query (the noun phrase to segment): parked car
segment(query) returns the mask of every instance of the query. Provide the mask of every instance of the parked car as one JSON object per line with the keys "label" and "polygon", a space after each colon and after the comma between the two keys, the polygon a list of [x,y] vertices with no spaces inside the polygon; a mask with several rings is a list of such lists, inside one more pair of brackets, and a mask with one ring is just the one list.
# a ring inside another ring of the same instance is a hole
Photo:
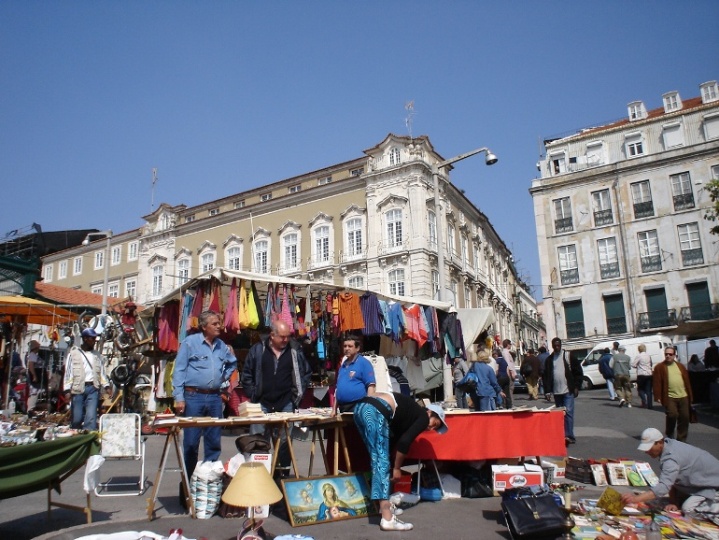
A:
{"label": "parked car", "polygon": [[[672,345],[672,340],[658,333],[657,335],[619,340],[604,341],[597,344],[582,361],[583,375],[582,389],[590,389],[596,386],[606,385],[606,381],[599,371],[598,362],[605,348],[612,349],[614,341],[617,341],[626,348],[626,353],[632,360],[639,354],[638,347],[641,343],[646,346],[646,352],[649,353],[654,367],[664,360],[663,349],[668,346]],[[631,367],[630,374],[630,381],[636,381],[636,370]],[[685,363],[687,359],[683,359]]]}

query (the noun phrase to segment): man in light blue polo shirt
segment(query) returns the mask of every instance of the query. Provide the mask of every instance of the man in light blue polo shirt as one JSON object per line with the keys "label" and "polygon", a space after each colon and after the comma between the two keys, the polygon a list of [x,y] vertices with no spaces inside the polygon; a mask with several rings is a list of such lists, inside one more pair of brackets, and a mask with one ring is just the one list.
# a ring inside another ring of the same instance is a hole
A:
{"label": "man in light blue polo shirt", "polygon": [[361,346],[361,340],[356,336],[350,335],[343,340],[343,350],[345,357],[337,372],[335,398],[332,413],[333,417],[339,408],[340,412],[351,412],[356,402],[367,396],[375,395],[376,383],[374,369],[370,361],[359,353]]}

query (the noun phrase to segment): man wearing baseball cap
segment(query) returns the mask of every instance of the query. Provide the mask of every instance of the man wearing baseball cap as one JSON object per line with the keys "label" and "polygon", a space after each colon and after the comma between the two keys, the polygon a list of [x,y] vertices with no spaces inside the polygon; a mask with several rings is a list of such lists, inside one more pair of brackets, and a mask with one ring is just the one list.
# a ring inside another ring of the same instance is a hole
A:
{"label": "man wearing baseball cap", "polygon": [[72,396],[71,401],[72,428],[78,429],[97,430],[97,416],[100,392],[102,388],[110,389],[109,382],[105,373],[104,359],[94,351],[95,344],[98,335],[93,328],[86,328],[81,332],[82,343],[80,347],[73,346],[67,356],[63,386],[66,391],[70,391]]}
{"label": "man wearing baseball cap", "polygon": [[669,511],[676,511],[680,503],[682,512],[711,512],[715,513],[719,511],[719,460],[704,450],[673,439],[667,438],[656,428],[648,428],[643,431],[638,449],[653,458],[659,458],[661,472],[657,484],[641,494],[626,493],[621,497],[624,504],[632,504],[650,501],[658,498],[670,496],[670,503],[663,508]]}

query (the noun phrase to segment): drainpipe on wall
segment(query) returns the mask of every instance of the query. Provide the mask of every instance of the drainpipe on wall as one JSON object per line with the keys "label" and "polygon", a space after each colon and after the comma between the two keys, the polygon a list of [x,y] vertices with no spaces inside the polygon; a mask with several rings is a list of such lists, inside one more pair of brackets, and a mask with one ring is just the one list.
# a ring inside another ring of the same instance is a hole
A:
{"label": "drainpipe on wall", "polygon": [[618,178],[612,182],[612,187],[615,199],[617,211],[617,218],[620,231],[620,251],[622,255],[622,262],[626,279],[626,292],[632,324],[632,332],[634,336],[638,336],[637,327],[637,319],[635,301],[633,293],[633,288],[632,284],[633,280],[629,270],[628,257],[626,246],[626,234],[625,225],[622,218],[622,213],[620,207],[620,200],[618,190]]}

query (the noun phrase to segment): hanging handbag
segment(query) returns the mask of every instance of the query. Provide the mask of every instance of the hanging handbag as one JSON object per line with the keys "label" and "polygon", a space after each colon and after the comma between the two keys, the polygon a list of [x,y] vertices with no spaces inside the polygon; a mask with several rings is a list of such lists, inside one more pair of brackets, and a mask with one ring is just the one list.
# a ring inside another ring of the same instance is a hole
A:
{"label": "hanging handbag", "polygon": [[526,497],[503,500],[502,509],[507,526],[513,539],[544,538],[542,537],[554,538],[565,531],[565,514],[563,509],[557,505],[555,498],[550,494]]}

